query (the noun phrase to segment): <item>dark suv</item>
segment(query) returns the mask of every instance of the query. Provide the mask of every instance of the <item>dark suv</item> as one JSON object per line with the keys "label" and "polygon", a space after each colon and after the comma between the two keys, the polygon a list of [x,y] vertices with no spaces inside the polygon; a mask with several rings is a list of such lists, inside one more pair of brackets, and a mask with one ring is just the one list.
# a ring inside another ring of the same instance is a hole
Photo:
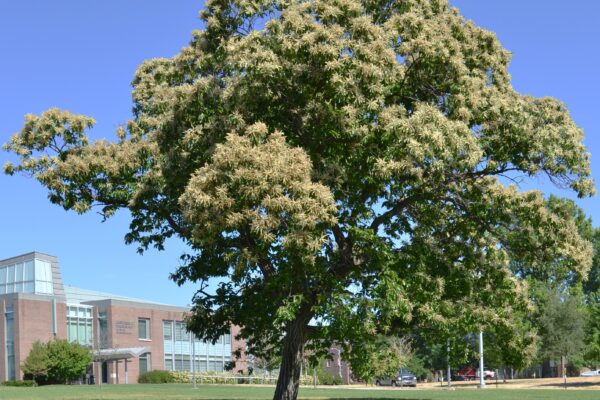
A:
{"label": "dark suv", "polygon": [[401,367],[398,372],[397,376],[392,378],[388,377],[384,378],[375,378],[375,386],[390,386],[394,387],[399,386],[409,386],[416,387],[417,383],[417,380],[414,374],[407,370]]}

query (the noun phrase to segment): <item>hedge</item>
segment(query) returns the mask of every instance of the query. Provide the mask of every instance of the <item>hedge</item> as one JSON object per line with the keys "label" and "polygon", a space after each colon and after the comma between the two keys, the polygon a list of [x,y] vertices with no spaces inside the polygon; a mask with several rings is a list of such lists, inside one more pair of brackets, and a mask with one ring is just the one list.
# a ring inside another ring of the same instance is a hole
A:
{"label": "hedge", "polygon": [[11,380],[7,381],[4,381],[0,383],[2,386],[21,387],[33,387],[37,386],[37,383],[33,380],[23,380],[19,381],[15,380]]}
{"label": "hedge", "polygon": [[152,384],[167,383],[174,383],[175,379],[172,373],[168,371],[158,370],[153,370],[140,374],[138,378],[138,383],[148,383]]}

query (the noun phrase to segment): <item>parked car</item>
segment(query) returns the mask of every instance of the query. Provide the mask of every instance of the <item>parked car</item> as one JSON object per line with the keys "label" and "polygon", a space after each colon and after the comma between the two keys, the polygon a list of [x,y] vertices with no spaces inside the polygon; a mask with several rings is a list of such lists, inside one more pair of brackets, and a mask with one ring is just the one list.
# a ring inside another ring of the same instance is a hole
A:
{"label": "parked car", "polygon": [[599,376],[600,376],[600,370],[589,370],[591,371],[587,371],[580,374],[582,377]]}
{"label": "parked car", "polygon": [[394,387],[399,386],[406,386],[417,387],[417,380],[414,374],[407,370],[402,367],[398,372],[397,377],[393,377],[375,378],[375,386],[390,386]]}
{"label": "parked car", "polygon": [[484,379],[494,379],[495,377],[495,372],[490,370],[484,370],[483,375]]}

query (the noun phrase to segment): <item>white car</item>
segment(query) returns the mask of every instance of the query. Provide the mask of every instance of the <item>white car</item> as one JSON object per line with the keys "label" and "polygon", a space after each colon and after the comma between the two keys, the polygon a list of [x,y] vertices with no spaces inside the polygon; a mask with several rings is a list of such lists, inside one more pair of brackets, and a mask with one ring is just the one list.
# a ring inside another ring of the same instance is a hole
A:
{"label": "white car", "polygon": [[600,376],[600,370],[592,370],[588,371],[581,373],[581,376],[586,377],[596,376]]}
{"label": "white car", "polygon": [[484,370],[484,375],[483,373],[484,379],[494,379],[495,377],[495,372],[490,370]]}
{"label": "white car", "polygon": [[[484,371],[483,375],[484,379],[494,379],[495,377],[495,372],[491,370],[484,370]],[[476,378],[479,378],[479,370],[477,370],[476,373]]]}

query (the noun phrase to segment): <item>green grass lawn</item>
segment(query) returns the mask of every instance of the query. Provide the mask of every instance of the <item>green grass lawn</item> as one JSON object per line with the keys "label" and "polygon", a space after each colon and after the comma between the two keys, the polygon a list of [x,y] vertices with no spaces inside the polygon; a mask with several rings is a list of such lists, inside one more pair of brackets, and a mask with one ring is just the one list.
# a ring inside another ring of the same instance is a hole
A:
{"label": "green grass lawn", "polygon": [[[204,385],[194,389],[186,385],[121,385],[85,386],[49,386],[34,388],[20,388],[0,387],[0,399],[5,400],[122,400],[157,400],[262,399],[271,400],[274,387]],[[411,389],[364,390],[358,389],[343,389],[301,388],[300,399],[365,399],[446,400],[474,400],[478,399],[493,400],[540,400],[544,399],[571,400],[595,400],[600,398],[600,391],[570,389],[566,390],[512,389],[497,389],[489,387],[484,390],[466,389],[452,391]]]}

